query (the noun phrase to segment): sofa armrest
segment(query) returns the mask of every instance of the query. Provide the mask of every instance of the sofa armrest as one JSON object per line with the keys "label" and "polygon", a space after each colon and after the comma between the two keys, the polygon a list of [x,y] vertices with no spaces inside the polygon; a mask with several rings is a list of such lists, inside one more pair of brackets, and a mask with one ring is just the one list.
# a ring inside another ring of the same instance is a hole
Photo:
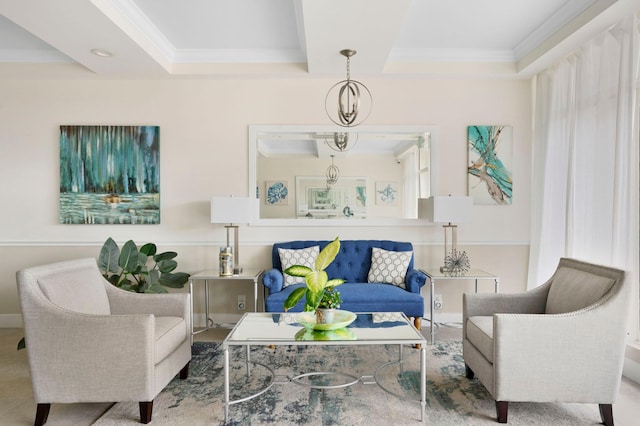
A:
{"label": "sofa armrest", "polygon": [[262,284],[269,290],[269,294],[280,292],[282,290],[283,286],[284,279],[283,272],[278,269],[272,268],[263,273],[262,278]]}
{"label": "sofa armrest", "polygon": [[422,286],[426,283],[426,275],[418,269],[408,269],[405,279],[405,283],[407,291],[414,293],[420,294],[420,290]]}

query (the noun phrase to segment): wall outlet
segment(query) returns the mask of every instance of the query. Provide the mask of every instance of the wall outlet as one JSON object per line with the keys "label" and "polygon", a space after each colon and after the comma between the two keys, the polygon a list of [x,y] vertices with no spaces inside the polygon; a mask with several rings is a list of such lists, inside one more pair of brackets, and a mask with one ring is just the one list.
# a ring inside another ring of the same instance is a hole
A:
{"label": "wall outlet", "polygon": [[238,296],[237,305],[237,309],[240,310],[245,310],[246,308],[246,296],[244,295],[240,295]]}
{"label": "wall outlet", "polygon": [[441,310],[443,307],[443,302],[442,295],[440,294],[436,294],[434,295],[433,304],[433,308],[436,310]]}

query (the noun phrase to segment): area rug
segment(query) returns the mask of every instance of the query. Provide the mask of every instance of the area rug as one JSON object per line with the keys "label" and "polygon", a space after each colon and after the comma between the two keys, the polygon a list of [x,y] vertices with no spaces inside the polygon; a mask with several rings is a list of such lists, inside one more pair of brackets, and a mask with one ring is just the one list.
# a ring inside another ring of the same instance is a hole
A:
{"label": "area rug", "polygon": [[[377,381],[394,394],[385,391],[375,384],[366,384],[379,366],[398,357],[398,346],[342,346],[310,347],[305,346],[253,347],[251,354],[252,360],[272,366],[275,370],[277,382],[271,389],[254,399],[230,406],[228,425],[326,425],[357,426],[429,424],[434,425],[496,425],[494,401],[478,380],[465,379],[461,341],[438,341],[427,349],[427,407],[424,422],[420,420],[419,388],[419,349],[404,347],[404,365],[392,364],[379,371]],[[194,346],[189,378],[185,380],[174,379],[154,400],[152,424],[156,426],[175,425],[224,425],[224,399],[223,358],[220,344],[197,342]],[[581,404],[553,404],[511,403],[509,409],[509,425],[597,425],[600,421],[597,410]],[[239,399],[262,389],[271,376],[264,367],[255,364],[248,378],[242,349],[233,348],[231,355],[231,399]],[[94,424],[99,426],[139,425],[138,403],[117,403]],[[286,381],[297,374],[322,371],[347,373],[351,375],[312,376],[305,381],[321,385],[349,382],[352,376],[365,379],[355,385],[337,389],[314,389]]]}

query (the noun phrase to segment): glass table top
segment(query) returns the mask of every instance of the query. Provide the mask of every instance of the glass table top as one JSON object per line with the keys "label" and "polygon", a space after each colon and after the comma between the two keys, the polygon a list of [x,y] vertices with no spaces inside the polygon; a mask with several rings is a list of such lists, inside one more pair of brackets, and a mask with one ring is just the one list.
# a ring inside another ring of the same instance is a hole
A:
{"label": "glass table top", "polygon": [[355,320],[347,327],[334,330],[322,331],[316,330],[300,322],[300,313],[245,313],[223,343],[224,346],[233,345],[264,345],[277,344],[302,345],[389,344],[427,344],[424,336],[417,330],[403,313],[394,312],[372,313],[358,313]]}
{"label": "glass table top", "polygon": [[444,278],[449,279],[482,279],[497,278],[497,275],[478,269],[472,268],[467,271],[463,273],[443,272],[438,268],[425,268],[419,270],[426,274],[429,278],[440,279]]}

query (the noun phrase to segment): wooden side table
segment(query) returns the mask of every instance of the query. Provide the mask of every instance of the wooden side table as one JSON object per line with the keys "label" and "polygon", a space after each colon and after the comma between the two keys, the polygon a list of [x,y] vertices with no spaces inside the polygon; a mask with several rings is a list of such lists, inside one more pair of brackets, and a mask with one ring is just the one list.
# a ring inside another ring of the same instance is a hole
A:
{"label": "wooden side table", "polygon": [[[258,284],[259,278],[264,271],[257,269],[246,269],[240,274],[229,276],[220,276],[219,270],[205,270],[190,276],[189,281],[189,291],[191,295],[191,342],[193,345],[193,336],[216,327],[216,326],[210,318],[209,305],[209,282],[220,284],[241,281],[252,281],[254,285],[254,312],[257,312],[258,304]],[[205,288],[205,327],[194,332],[194,316],[193,285],[198,282],[204,282]]]}
{"label": "wooden side table", "polygon": [[475,280],[475,292],[478,293],[478,280],[493,280],[495,287],[495,293],[499,293],[499,278],[497,275],[478,269],[471,269],[463,275],[454,275],[449,273],[441,272],[439,268],[429,268],[427,269],[419,269],[426,275],[430,282],[430,325],[431,345],[435,340],[434,317],[433,299],[435,288],[435,282],[443,280]]}

